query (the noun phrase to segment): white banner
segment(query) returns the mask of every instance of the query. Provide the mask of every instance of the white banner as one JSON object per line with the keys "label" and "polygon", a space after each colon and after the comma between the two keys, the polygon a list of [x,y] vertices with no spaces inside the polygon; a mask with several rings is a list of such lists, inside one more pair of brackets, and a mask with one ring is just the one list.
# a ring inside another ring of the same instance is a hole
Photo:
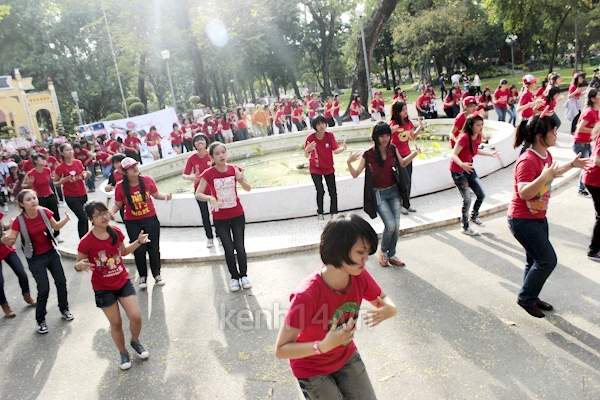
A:
{"label": "white banner", "polygon": [[172,148],[171,143],[168,139],[168,136],[172,130],[172,124],[178,122],[177,115],[173,108],[168,108],[163,110],[138,116],[112,121],[104,121],[104,127],[109,134],[114,132],[116,137],[120,137],[124,138],[126,130],[132,130],[136,132],[142,141],[142,155],[147,152],[146,146],[144,142],[144,138],[150,127],[154,126],[162,137],[161,142],[163,157],[166,158],[176,155]]}

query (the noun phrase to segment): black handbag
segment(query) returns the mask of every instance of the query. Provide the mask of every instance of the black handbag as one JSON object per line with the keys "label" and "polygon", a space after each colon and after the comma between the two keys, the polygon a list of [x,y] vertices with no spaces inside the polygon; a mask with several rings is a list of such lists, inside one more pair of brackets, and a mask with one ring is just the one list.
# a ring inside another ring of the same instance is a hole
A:
{"label": "black handbag", "polygon": [[396,182],[399,191],[401,202],[404,208],[408,209],[410,206],[410,178],[406,169],[401,166],[397,154],[395,145],[389,144],[390,147],[393,153],[395,161],[394,162],[394,166],[392,169],[392,173]]}
{"label": "black handbag", "polygon": [[365,169],[364,192],[364,203],[363,210],[368,214],[371,219],[377,218],[377,205],[373,187],[373,179],[370,168],[368,158],[368,151],[364,153],[365,161]]}

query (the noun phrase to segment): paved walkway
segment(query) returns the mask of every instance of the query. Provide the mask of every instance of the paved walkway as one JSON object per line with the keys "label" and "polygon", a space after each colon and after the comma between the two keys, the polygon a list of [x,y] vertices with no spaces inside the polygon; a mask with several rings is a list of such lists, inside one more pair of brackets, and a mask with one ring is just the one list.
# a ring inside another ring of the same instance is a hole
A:
{"label": "paved walkway", "polygon": [[[249,257],[257,257],[305,250],[317,248],[322,230],[329,217],[323,222],[317,221],[316,217],[246,224],[246,249]],[[447,225],[458,224],[461,212],[462,200],[459,193],[454,187],[447,190],[413,199],[412,204],[418,211],[407,216],[401,216],[401,234],[407,234]],[[161,228],[161,256],[164,263],[187,263],[220,260],[224,257],[223,249],[219,245],[207,250],[205,246],[206,241],[203,228]],[[506,209],[512,193],[512,182],[513,164],[482,179],[482,185],[486,193],[486,197],[480,213],[483,216]],[[75,257],[78,241],[76,225],[73,221],[65,227],[62,234],[66,241],[59,246],[60,253],[67,257]],[[560,134],[557,146],[551,149],[554,158],[560,162],[568,162],[574,157],[570,147],[571,137],[567,134]],[[578,170],[572,170],[563,177],[556,180],[553,186],[557,187],[578,174]],[[383,230],[383,223],[378,217],[370,222],[380,235]],[[361,210],[355,210],[368,220],[368,216]],[[134,262],[131,254],[126,262]],[[312,197],[306,201],[314,201]]]}

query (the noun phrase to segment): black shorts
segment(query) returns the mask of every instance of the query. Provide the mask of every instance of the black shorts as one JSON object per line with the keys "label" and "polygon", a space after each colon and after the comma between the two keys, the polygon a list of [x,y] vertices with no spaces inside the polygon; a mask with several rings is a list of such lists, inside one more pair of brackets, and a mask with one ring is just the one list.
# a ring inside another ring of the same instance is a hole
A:
{"label": "black shorts", "polygon": [[99,308],[105,308],[111,306],[117,302],[118,298],[122,298],[127,297],[133,295],[137,295],[134,287],[130,280],[128,280],[123,287],[117,290],[94,290],[95,294],[96,306]]}

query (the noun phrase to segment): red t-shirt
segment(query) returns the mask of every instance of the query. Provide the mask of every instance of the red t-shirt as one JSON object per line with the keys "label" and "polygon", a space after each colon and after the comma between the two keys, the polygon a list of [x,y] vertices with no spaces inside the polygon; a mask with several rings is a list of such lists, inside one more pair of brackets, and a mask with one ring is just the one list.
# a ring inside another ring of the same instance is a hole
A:
{"label": "red t-shirt", "polygon": [[96,157],[100,162],[103,167],[110,166],[112,163],[112,159],[111,155],[106,152],[102,151],[96,153]]}
{"label": "red t-shirt", "polygon": [[[524,90],[526,91],[522,94],[519,104],[520,106],[528,104],[534,101],[534,97],[532,93],[528,90]],[[529,108],[524,109],[521,114],[522,119],[527,119],[533,117],[535,114],[533,107],[529,107]]]}
{"label": "red t-shirt", "polygon": [[292,103],[290,100],[286,100],[281,103],[285,106],[284,107],[283,111],[285,115],[290,115],[292,112]]}
{"label": "red t-shirt", "polygon": [[197,129],[192,125],[184,125],[179,128],[179,130],[181,133],[183,140],[187,141],[191,141],[193,137],[193,129]]}
{"label": "red t-shirt", "polygon": [[146,143],[148,146],[152,146],[157,145],[155,146],[161,147],[161,143],[160,142],[162,138],[162,137],[158,132],[154,131],[153,133],[149,131],[146,135]]}
{"label": "red t-shirt", "polygon": [[444,108],[448,108],[452,109],[454,104],[456,103],[456,98],[451,99],[449,94],[445,98],[444,102],[450,104],[450,106],[448,106],[444,105]]}
{"label": "red t-shirt", "polygon": [[373,187],[382,189],[394,186],[396,182],[392,172],[392,167],[394,167],[395,161],[394,155],[392,149],[388,146],[388,154],[383,166],[384,167],[380,167],[377,161],[375,150],[372,148],[363,153],[363,158],[365,158],[365,154],[367,154],[373,180]]}
{"label": "red t-shirt", "polygon": [[310,152],[309,159],[309,172],[322,175],[328,175],[335,172],[334,168],[333,151],[337,149],[339,146],[333,133],[326,131],[322,140],[317,139],[316,133],[309,134],[305,142],[304,148],[311,142],[316,141],[316,146],[314,150]]}
{"label": "red t-shirt", "polygon": [[[211,121],[209,122],[205,122],[202,127],[202,133],[204,134],[210,139],[214,138],[217,132],[217,128],[216,123],[215,121]],[[186,139],[184,138],[184,140],[188,140]]]}
{"label": "red t-shirt", "polygon": [[113,152],[114,153],[119,153],[121,149],[120,150],[121,145],[115,140],[113,141],[111,141],[107,146],[107,150],[109,150]]}
{"label": "red t-shirt", "polygon": [[48,155],[47,158],[47,167],[48,167],[53,171],[55,170],[58,163],[57,159],[55,157]]}
{"label": "red t-shirt", "polygon": [[511,94],[510,89],[508,89],[508,88],[503,91],[498,88],[494,92],[493,96],[496,100],[495,107],[504,108],[508,107],[507,106],[508,100]]}
{"label": "red t-shirt", "polygon": [[181,145],[182,143],[182,136],[180,131],[178,129],[178,132],[176,134],[173,130],[169,135],[169,136],[171,139],[171,143],[174,145]]}
{"label": "red t-shirt", "polygon": [[[412,121],[408,120],[404,125],[400,126],[398,131],[397,131],[392,134],[391,142],[398,150],[399,154],[403,157],[405,157],[411,154],[409,143],[411,133],[414,129],[414,125]],[[391,128],[398,125],[395,121],[391,121],[389,124]]]}
{"label": "red t-shirt", "polygon": [[[568,90],[569,95],[570,94],[576,91],[578,87],[578,86],[575,85],[574,84],[570,85],[570,86]],[[575,95],[574,96],[575,99],[580,99],[582,93],[581,92]]]}
{"label": "red t-shirt", "polygon": [[[593,129],[600,119],[599,111],[595,110],[590,107],[586,107],[584,111],[583,111],[579,120],[578,127],[580,122],[585,120],[585,127]],[[576,143],[591,143],[591,132],[584,133],[577,130],[574,135],[573,140]]]}
{"label": "red t-shirt", "polygon": [[74,152],[74,158],[82,162],[83,166],[87,167],[89,164],[89,162],[87,161],[89,157],[89,153],[87,149],[80,149],[80,151],[78,152]]}
{"label": "red t-shirt", "polygon": [[[23,215],[28,234],[32,243],[34,251],[34,255],[38,255],[43,254],[53,249],[54,246],[49,235],[50,235],[41,215],[39,213],[44,212],[47,216],[49,220],[53,217],[53,212],[46,208],[39,206],[37,217],[30,219]],[[20,226],[19,219],[15,218],[12,223],[11,228],[12,230],[20,232]]]}
{"label": "red t-shirt", "polygon": [[121,245],[126,237],[117,226],[110,226],[116,231],[118,238],[114,246],[110,236],[105,240],[101,240],[96,237],[91,230],[82,237],[78,246],[78,252],[86,255],[93,268],[92,269],[91,280],[93,290],[118,290],[122,288],[130,278],[127,270],[123,264],[121,254]]}
{"label": "red t-shirt", "polygon": [[275,114],[275,123],[277,124],[281,124],[285,123],[285,116],[283,111],[282,110],[278,110]]}
{"label": "red t-shirt", "polygon": [[332,105],[332,113],[333,117],[338,116],[339,116],[339,112],[340,104],[338,101],[334,101]]}
{"label": "red t-shirt", "polygon": [[231,126],[230,121],[229,121],[225,119],[221,119],[220,121],[219,119],[219,124],[221,124],[221,129],[224,130],[230,130],[231,128]]}
{"label": "red t-shirt", "polygon": [[[469,163],[473,161],[474,156],[478,154],[478,148],[482,140],[482,136],[478,134],[478,138],[470,143],[470,135],[463,133],[459,138],[457,144],[458,145],[462,146],[462,150],[459,152],[458,156],[461,161]],[[457,164],[452,160],[450,164],[450,170],[453,172],[464,172],[464,169]]]}
{"label": "red t-shirt", "polygon": [[188,157],[183,172],[183,174],[187,175],[194,174],[196,178],[194,182],[194,190],[196,190],[199,184],[202,172],[207,169],[211,167],[211,156],[207,153],[202,159],[196,152]]}
{"label": "red t-shirt", "polygon": [[319,104],[318,101],[314,100],[310,100],[307,104],[308,110],[308,115],[311,119],[315,117],[316,113],[316,109],[317,109]]}
{"label": "red t-shirt", "polygon": [[238,129],[247,129],[248,127],[246,120],[246,116],[244,113],[241,118],[240,118],[236,121],[236,125]]}
{"label": "red t-shirt", "polygon": [[56,167],[55,174],[61,178],[70,176],[70,180],[63,184],[63,188],[64,196],[71,197],[81,197],[87,194],[86,188],[83,179],[83,174],[86,170],[81,162],[81,161],[74,159],[69,167],[64,161]]}
{"label": "red t-shirt", "polygon": [[456,88],[455,95],[455,104],[458,104],[460,98],[461,99],[462,97],[462,93],[463,93],[461,89],[460,88]]}
{"label": "red t-shirt", "polygon": [[124,139],[124,145],[128,147],[135,148],[135,151],[138,152],[142,143],[140,139],[134,136],[133,137],[129,137],[129,136]]}
{"label": "red t-shirt", "polygon": [[22,167],[21,166],[22,171],[26,173],[33,169],[34,167],[32,161],[29,159],[28,159],[24,161]]}
{"label": "red t-shirt", "polygon": [[37,172],[36,169],[31,169],[26,175],[33,178],[32,187],[36,193],[38,198],[48,196],[54,194],[50,186],[50,182],[52,182],[51,176],[52,172],[50,168],[44,167],[41,173]]}
{"label": "red t-shirt", "polygon": [[543,96],[544,92],[545,92],[546,88],[542,87],[539,87],[536,92],[535,95],[536,98],[542,96]]}
{"label": "red t-shirt", "polygon": [[[467,118],[465,112],[460,112],[455,118],[453,125],[455,127],[458,129],[456,133],[456,134],[458,138],[463,130]],[[454,148],[456,143],[454,138],[452,134],[450,134],[449,137],[450,144],[451,148]]]}
{"label": "red t-shirt", "polygon": [[360,115],[360,113],[358,110],[360,109],[361,105],[360,101],[354,100],[352,103],[350,110],[350,115]]}
{"label": "red t-shirt", "polygon": [[332,112],[332,108],[333,106],[330,102],[326,102],[324,108],[324,118],[329,119],[333,118]]}
{"label": "red t-shirt", "polygon": [[121,182],[123,178],[123,174],[117,170],[115,168],[113,171],[113,176],[115,180],[116,183]]}
{"label": "red t-shirt", "polygon": [[422,94],[417,98],[416,103],[418,109],[425,109],[426,106],[430,104],[431,97],[424,94]]}
{"label": "red t-shirt", "polygon": [[[14,246],[10,246],[10,247],[0,243],[0,260],[4,260],[7,257],[13,252],[16,252],[16,248]],[[0,212],[0,221],[3,217],[5,213]]]}
{"label": "red t-shirt", "polygon": [[211,212],[214,220],[225,220],[234,218],[244,214],[244,210],[238,196],[236,182],[235,173],[236,169],[243,171],[242,167],[232,164],[227,164],[227,172],[219,172],[215,167],[208,168],[201,174],[201,178],[205,179],[212,195],[217,199],[219,210]]}
{"label": "red t-shirt", "polygon": [[[319,269],[303,280],[290,296],[290,305],[285,320],[286,324],[301,331],[295,343],[308,343],[324,339],[330,327],[334,316],[338,321],[338,326],[347,323],[351,318],[358,319],[362,300],[373,301],[383,292],[366,268],[359,275],[351,277],[351,284],[346,294],[339,294],[330,289],[321,276]],[[309,378],[321,375],[328,375],[340,370],[353,354],[356,349],[356,344],[352,341],[347,344],[339,346],[326,353],[289,361],[294,375],[298,378]]]}
{"label": "red t-shirt", "polygon": [[541,219],[545,218],[551,193],[552,180],[548,181],[536,195],[531,199],[526,201],[520,198],[518,191],[519,184],[527,184],[532,182],[540,176],[545,165],[551,166],[553,160],[551,155],[548,151],[545,158],[530,148],[525,151],[518,159],[514,171],[513,196],[508,209],[508,215],[514,218],[533,219]]}
{"label": "red t-shirt", "polygon": [[384,111],[384,102],[385,101],[374,98],[371,102],[371,107],[375,113],[379,113],[383,111]]}
{"label": "red t-shirt", "polygon": [[125,196],[122,185],[124,184],[122,180],[117,183],[115,187],[115,201],[123,202],[125,220],[138,220],[151,217],[156,215],[155,207],[152,199],[151,194],[158,192],[158,191],[155,181],[150,176],[140,175],[139,178],[143,179],[146,191],[146,202],[143,198],[140,189],[140,185],[130,187],[130,193],[134,207],[133,210],[131,207]]}
{"label": "red t-shirt", "polygon": [[300,108],[295,108],[293,111],[292,120],[294,121],[301,122],[304,115],[304,113],[302,109]]}
{"label": "red t-shirt", "polygon": [[[593,186],[600,187],[600,168],[594,162],[591,168],[584,170],[582,181],[584,184]],[[593,150],[590,159],[594,160],[597,155],[599,154],[600,150],[600,134],[596,138]]]}

